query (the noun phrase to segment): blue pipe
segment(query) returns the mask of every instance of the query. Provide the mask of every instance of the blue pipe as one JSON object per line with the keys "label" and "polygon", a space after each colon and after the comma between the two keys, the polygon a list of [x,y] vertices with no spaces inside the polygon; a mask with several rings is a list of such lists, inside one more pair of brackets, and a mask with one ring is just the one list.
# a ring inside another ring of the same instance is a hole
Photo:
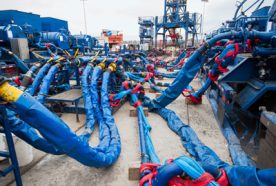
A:
{"label": "blue pipe", "polygon": [[147,150],[146,145],[145,133],[143,132],[145,131],[143,122],[141,118],[142,118],[142,113],[137,111],[138,113],[138,120],[139,134],[140,146],[141,158],[141,162],[142,164],[147,163],[151,162],[150,161],[150,157]]}
{"label": "blue pipe", "polygon": [[48,47],[45,45],[41,44],[41,42],[42,38],[40,37],[38,42],[35,44],[38,48],[46,50],[44,49],[46,49],[49,54],[49,55],[53,56],[57,56],[57,54],[58,50],[63,51],[62,49],[51,43],[47,43],[47,45],[48,45],[54,49],[54,52]]}
{"label": "blue pipe", "polygon": [[177,58],[174,62],[171,63],[173,64],[167,67],[172,67],[178,64],[181,60],[181,59],[186,58],[187,52],[182,52]]}
{"label": "blue pipe", "polygon": [[132,80],[139,82],[144,82],[145,79],[141,77],[137,76],[130,72],[125,72],[125,75]]}
{"label": "blue pipe", "polygon": [[171,163],[158,168],[158,173],[154,179],[153,180],[153,185],[156,186],[167,186],[168,182],[174,177],[182,174],[183,172],[183,171],[180,166],[179,166],[174,162]]}
{"label": "blue pipe", "polygon": [[[185,172],[190,177],[194,180],[201,178],[199,177],[205,173],[205,170],[193,159],[189,157],[183,156],[181,157],[180,157],[173,161],[179,166],[180,166],[184,173]],[[211,181],[211,182],[206,185],[208,186],[219,186],[215,181]]]}

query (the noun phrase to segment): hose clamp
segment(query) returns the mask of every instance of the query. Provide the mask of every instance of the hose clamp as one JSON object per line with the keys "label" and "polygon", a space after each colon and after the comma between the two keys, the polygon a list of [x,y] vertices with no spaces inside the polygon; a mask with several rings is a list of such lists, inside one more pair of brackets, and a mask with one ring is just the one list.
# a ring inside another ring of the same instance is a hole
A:
{"label": "hose clamp", "polygon": [[105,67],[105,63],[103,62],[102,62],[101,63],[97,65],[100,69],[101,68],[102,71]]}
{"label": "hose clamp", "polygon": [[116,71],[116,67],[117,67],[115,63],[111,63],[108,67],[108,69],[112,72]]}

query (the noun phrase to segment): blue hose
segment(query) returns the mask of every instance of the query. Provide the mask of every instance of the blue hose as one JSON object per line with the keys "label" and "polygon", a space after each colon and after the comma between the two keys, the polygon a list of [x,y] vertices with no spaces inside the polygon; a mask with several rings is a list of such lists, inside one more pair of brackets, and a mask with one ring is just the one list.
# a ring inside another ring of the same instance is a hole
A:
{"label": "blue hose", "polygon": [[[162,109],[156,110],[155,111],[168,122],[169,128],[179,135],[181,138],[183,145],[190,154],[201,164],[206,166],[211,165],[216,167],[225,169],[230,185],[241,186],[254,186],[265,185],[269,186],[272,185],[276,185],[276,168],[270,169],[265,169],[261,170],[248,164],[248,159],[241,159],[246,157],[239,153],[240,152],[238,149],[236,154],[240,159],[240,166],[231,166],[225,162],[222,161],[216,154],[216,153],[202,143],[197,136],[193,130],[193,129],[183,123],[177,115],[172,111],[163,107]],[[168,173],[166,168],[172,166],[172,169],[168,169],[174,173],[179,174],[179,169],[173,165],[173,163],[159,168],[158,172],[162,174],[157,175],[155,182],[160,183],[158,180],[161,180],[167,177]],[[180,166],[182,166],[179,160],[177,164]],[[187,165],[183,167],[183,170],[187,168]],[[190,168],[186,171],[192,170]],[[194,174],[193,172],[188,174]],[[162,185],[161,183],[157,185]],[[232,144],[235,145],[235,142]]]}
{"label": "blue hose", "polygon": [[[39,135],[35,129],[30,126],[30,125],[16,117],[16,113],[7,109],[7,112],[10,125],[12,133],[13,133],[18,137],[34,147],[35,148],[44,152],[56,155],[60,155],[65,153],[59,150],[46,140]],[[49,69],[51,65],[50,63],[46,63],[40,70],[30,88],[26,89],[28,93],[29,91],[32,96],[39,85],[42,79]],[[37,66],[33,66],[30,70],[35,71],[36,67]]]}
{"label": "blue hose", "polygon": [[[103,116],[104,125],[99,127],[103,129],[102,133],[101,138],[102,145],[99,147],[105,147],[107,144],[109,149],[107,151],[112,150],[114,156],[111,158],[112,162],[115,162],[118,158],[121,151],[121,145],[120,136],[113,117],[109,101],[108,90],[108,86],[111,72],[107,70],[103,75],[101,93],[101,104]],[[110,143],[106,143],[107,139],[109,139]]]}
{"label": "blue hose", "polygon": [[[195,180],[199,178],[201,175],[205,173],[205,171],[196,161],[191,158],[185,156],[181,156],[183,157],[180,157],[173,161],[184,171],[182,172],[184,172],[188,175],[193,179]],[[216,182],[212,181],[212,182],[207,185],[209,186],[219,186]]]}
{"label": "blue hose", "polygon": [[40,67],[40,65],[33,65],[24,76],[20,86],[19,89],[22,89],[20,90],[25,91],[28,87],[33,76]]}
{"label": "blue hose", "polygon": [[34,95],[36,93],[37,89],[39,86],[44,77],[48,71],[50,69],[51,65],[50,63],[46,63],[39,71],[32,84],[27,90],[28,91],[30,95]]}
{"label": "blue hose", "polygon": [[0,47],[0,50],[8,54],[13,58],[16,65],[24,74],[28,72],[29,68],[22,60],[18,58],[18,56],[13,53],[2,47]]}
{"label": "blue hose", "polygon": [[194,131],[191,127],[183,123],[179,117],[172,111],[168,109],[164,108],[160,109],[157,109],[153,111],[157,113],[162,117],[162,118],[166,120],[168,125],[170,129],[176,133],[181,138],[182,144],[189,153],[190,154],[198,161],[203,164],[210,164],[219,167],[224,167],[228,165],[228,164],[224,162],[208,147],[200,141],[200,140]]}
{"label": "blue hose", "polygon": [[134,73],[129,72],[125,72],[125,75],[132,80],[139,82],[143,82],[146,80],[143,78],[138,76],[133,74]]}
{"label": "blue hose", "polygon": [[177,65],[183,58],[186,58],[187,52],[182,52],[177,58],[174,62],[173,61],[171,66]]}
{"label": "blue hose", "polygon": [[212,80],[209,78],[207,78],[206,82],[204,84],[197,92],[193,93],[192,92],[192,96],[199,97],[201,97],[205,92],[211,85],[212,84]]}
{"label": "blue hose", "polygon": [[43,82],[41,86],[40,91],[38,94],[37,99],[39,102],[43,104],[49,92],[50,86],[55,77],[55,76],[58,71],[59,66],[57,65],[55,65],[51,67],[47,75],[44,77]]}
{"label": "blue hose", "polygon": [[[103,110],[101,110],[102,105],[101,105],[99,101],[98,88],[98,81],[100,77],[102,70],[101,68],[97,66],[94,69],[91,82],[91,89],[90,87],[91,92],[92,104],[92,108],[93,110],[99,126],[99,130],[101,131],[99,137],[100,142],[99,146],[100,148],[104,148],[109,145],[110,135],[108,135],[108,132],[107,127],[104,121],[103,114]],[[107,89],[108,84],[107,83],[106,87]],[[102,86],[102,88],[105,88],[105,87]],[[108,93],[106,96],[107,96],[108,99]],[[109,82],[109,79],[108,80]]]}
{"label": "blue hose", "polygon": [[[66,154],[71,157],[75,159],[83,164],[88,166],[99,167],[104,167],[112,165],[117,159],[120,153],[121,146],[120,143],[120,137],[113,118],[109,117],[111,114],[110,108],[108,100],[107,92],[102,94],[102,105],[105,118],[105,122],[107,127],[109,131],[108,133],[110,137],[109,146],[103,150],[91,147],[80,139],[61,119],[50,111],[40,103],[27,93],[24,93],[18,90],[17,91],[17,97],[13,101],[9,100],[5,100],[10,102],[9,107],[18,114],[20,119],[24,121],[39,131],[42,136],[48,141],[54,145],[58,150],[62,150]],[[104,75],[103,84],[103,90],[106,90],[108,85],[108,81]]]}
{"label": "blue hose", "polygon": [[169,73],[163,73],[159,72],[157,73],[163,77],[168,78],[173,78],[171,79],[178,77],[176,76],[180,73],[179,72]]}
{"label": "blue hose", "polygon": [[[146,118],[144,114],[143,108],[142,106],[138,106],[137,108],[138,118],[139,130],[140,138],[140,142],[142,157],[142,163],[148,163],[148,161],[149,161],[153,163],[160,163],[160,161],[154,149],[150,134],[151,127]],[[131,94],[131,99],[134,103],[138,101],[137,95],[135,94]],[[149,157],[146,156],[148,155]],[[144,157],[146,158],[143,158]],[[148,160],[147,159],[148,157]]]}
{"label": "blue hose", "polygon": [[92,103],[92,99],[89,82],[89,78],[92,72],[93,68],[91,65],[87,65],[83,72],[81,80],[82,86],[82,92],[84,101],[84,105],[86,113],[86,125],[85,130],[80,136],[84,141],[88,142],[89,139],[94,130],[95,120],[95,116]]}
{"label": "blue hose", "polygon": [[54,145],[50,143],[46,140],[38,135],[37,131],[33,128],[23,121],[17,118],[15,113],[12,111],[7,109],[7,116],[11,131],[14,134],[18,137],[34,147],[35,148],[42,151],[46,153],[49,153],[55,155],[59,155],[63,154],[63,152],[57,149]]}

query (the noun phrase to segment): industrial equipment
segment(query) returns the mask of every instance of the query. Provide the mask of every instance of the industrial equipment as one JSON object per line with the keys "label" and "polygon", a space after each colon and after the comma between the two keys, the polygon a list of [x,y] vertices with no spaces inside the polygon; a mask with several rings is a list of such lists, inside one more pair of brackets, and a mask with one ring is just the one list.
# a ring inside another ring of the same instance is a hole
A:
{"label": "industrial equipment", "polygon": [[138,18],[139,30],[140,44],[142,45],[146,45],[153,46],[154,28],[154,17],[140,17]]}
{"label": "industrial equipment", "polygon": [[[0,95],[0,131],[5,133],[8,143],[9,153],[0,152],[0,156],[11,158],[12,166],[0,173],[3,177],[13,169],[18,186],[22,184],[11,137],[12,133],[38,150],[54,155],[66,155],[86,166],[100,168],[113,166],[121,154],[121,137],[112,114],[118,110],[122,104],[128,100],[137,114],[141,159],[139,166],[138,177],[140,186],[206,185],[211,186],[246,185],[276,185],[275,171],[276,105],[276,33],[276,0],[271,7],[262,7],[262,1],[257,0],[239,16],[238,13],[247,0],[239,4],[233,20],[216,30],[198,47],[194,47],[201,24],[201,15],[187,12],[187,0],[165,0],[164,16],[155,18],[155,40],[159,34],[163,36],[163,47],[169,46],[166,35],[168,32],[173,46],[181,46],[182,37],[178,29],[185,29],[185,50],[179,50],[179,56],[167,62],[159,56],[166,54],[161,50],[156,50],[145,53],[143,51],[129,50],[123,44],[123,35],[120,31],[103,30],[102,37],[107,41],[100,44],[98,39],[86,34],[72,35],[68,29],[67,21],[51,18],[42,18],[38,15],[13,11],[0,11],[0,15],[4,15],[5,21],[0,20]],[[188,103],[193,103],[194,110],[201,103],[204,93],[208,97],[215,116],[227,141],[233,165],[224,161],[198,137],[189,122],[185,125],[177,114],[166,107],[181,95],[185,96]],[[166,121],[169,128],[180,137],[181,143],[191,157],[181,156],[161,163],[150,134],[152,129],[143,107],[147,107],[148,111],[157,114]],[[153,31],[154,21],[152,17],[140,17],[138,22],[140,26],[140,43],[153,45]],[[86,114],[85,129],[77,134],[59,117],[59,113],[75,113],[77,124],[80,120],[79,113]],[[98,145],[92,147],[89,141],[97,124],[99,135]],[[190,84],[195,77],[199,77],[203,86],[196,92]],[[173,79],[172,83],[156,83],[156,78],[160,79],[164,77]],[[146,87],[159,95],[152,99],[147,96]],[[26,15],[28,21],[23,23],[18,15]],[[254,6],[257,6],[249,17],[245,13]],[[170,71],[179,70],[170,74],[158,69]],[[188,47],[190,41],[193,47]]]}

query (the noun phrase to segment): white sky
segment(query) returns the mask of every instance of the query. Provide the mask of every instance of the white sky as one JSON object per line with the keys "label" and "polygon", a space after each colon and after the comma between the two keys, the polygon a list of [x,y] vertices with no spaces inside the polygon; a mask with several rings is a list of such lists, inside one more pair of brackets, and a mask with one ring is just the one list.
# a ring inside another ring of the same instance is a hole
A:
{"label": "white sky", "polygon": [[[99,36],[102,29],[121,30],[124,34],[124,38],[127,40],[134,40],[138,39],[138,29],[139,27],[137,22],[139,16],[162,16],[164,11],[164,0],[88,0],[85,2],[86,8],[88,34],[95,36]],[[35,13],[45,17],[55,17],[61,19],[68,20],[69,28],[72,34],[77,34],[85,30],[84,27],[82,2],[79,0],[0,0],[0,10],[12,9]],[[218,27],[223,21],[232,19],[235,11],[235,4],[236,0],[209,0],[209,3],[206,3],[205,14],[204,32],[209,32]],[[203,9],[203,3],[199,0],[188,0],[188,11],[202,13]],[[265,0],[265,5],[271,5],[274,0]],[[250,3],[256,0],[248,0]]]}

